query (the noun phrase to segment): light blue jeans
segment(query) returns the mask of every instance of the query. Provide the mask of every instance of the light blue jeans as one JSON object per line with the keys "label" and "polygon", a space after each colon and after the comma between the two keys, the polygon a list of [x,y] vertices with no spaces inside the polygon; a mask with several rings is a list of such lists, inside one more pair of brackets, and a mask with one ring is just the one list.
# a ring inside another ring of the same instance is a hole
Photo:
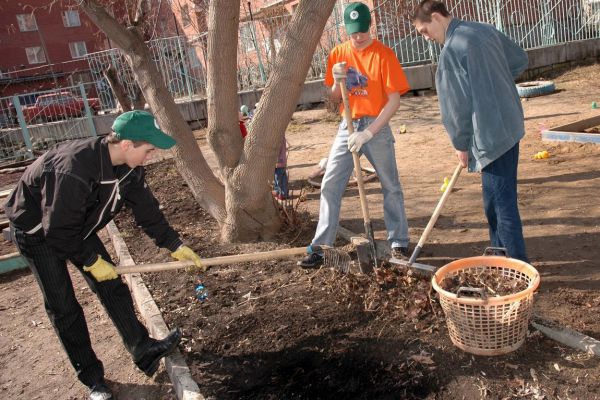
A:
{"label": "light blue jeans", "polygon": [[[360,153],[365,155],[376,171],[382,186],[384,199],[384,220],[388,233],[388,240],[392,246],[408,247],[409,240],[407,219],[404,207],[404,201],[402,189],[399,179],[395,156],[394,141],[390,127],[386,124],[372,139],[362,146]],[[319,220],[315,235],[311,244],[332,246],[335,240],[338,226],[342,197],[354,167],[352,155],[347,146],[348,134],[346,121],[342,121],[329,155],[325,174],[321,186],[320,207]],[[353,122],[355,132],[365,129],[376,118],[370,117],[363,117]]]}

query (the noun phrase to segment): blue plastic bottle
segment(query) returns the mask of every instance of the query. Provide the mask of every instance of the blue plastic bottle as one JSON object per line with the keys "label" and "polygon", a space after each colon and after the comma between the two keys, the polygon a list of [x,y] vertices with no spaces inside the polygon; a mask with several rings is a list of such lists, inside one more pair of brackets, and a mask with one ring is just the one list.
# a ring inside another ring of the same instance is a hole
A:
{"label": "blue plastic bottle", "polygon": [[202,282],[198,281],[197,282],[195,288],[195,295],[196,299],[202,302],[206,300],[208,297],[208,291],[207,289]]}

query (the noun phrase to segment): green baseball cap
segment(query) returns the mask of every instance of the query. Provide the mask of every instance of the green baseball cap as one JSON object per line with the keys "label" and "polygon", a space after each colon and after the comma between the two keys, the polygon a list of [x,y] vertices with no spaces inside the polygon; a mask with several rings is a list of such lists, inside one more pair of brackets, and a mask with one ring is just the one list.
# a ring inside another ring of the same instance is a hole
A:
{"label": "green baseball cap", "polygon": [[371,14],[368,6],[363,3],[357,2],[348,4],[344,11],[344,22],[346,31],[349,35],[354,33],[361,32],[361,33],[368,32],[371,22]]}
{"label": "green baseball cap", "polygon": [[175,145],[176,141],[170,136],[163,132],[160,128],[154,116],[147,111],[135,110],[126,112],[118,116],[113,123],[112,128],[118,139],[123,140],[142,141],[151,144],[160,149],[168,149]]}

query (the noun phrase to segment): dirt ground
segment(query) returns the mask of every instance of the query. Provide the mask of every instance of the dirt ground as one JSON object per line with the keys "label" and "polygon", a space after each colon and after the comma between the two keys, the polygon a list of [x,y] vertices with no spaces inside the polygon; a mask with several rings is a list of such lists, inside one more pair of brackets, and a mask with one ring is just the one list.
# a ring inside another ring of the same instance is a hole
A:
{"label": "dirt ground", "polygon": [[[523,347],[508,355],[496,357],[474,357],[452,346],[436,295],[430,292],[428,281],[393,270],[381,270],[374,276],[345,275],[333,270],[302,270],[291,260],[214,267],[201,277],[210,294],[203,303],[194,299],[195,276],[179,271],[143,275],[169,326],[182,326],[186,337],[180,347],[203,393],[210,398],[233,399],[377,398],[462,399],[600,399],[600,367],[598,359],[560,345],[531,329]],[[595,338],[600,338],[600,269],[596,247],[600,237],[600,206],[598,202],[600,146],[588,144],[541,142],[539,130],[599,114],[589,104],[600,99],[600,64],[543,77],[556,80],[557,93],[524,101],[527,133],[520,147],[519,198],[529,256],[543,278],[535,300],[535,312]],[[2,277],[0,296],[0,364],[2,368],[0,392],[4,398],[79,398],[83,395],[44,315],[40,294],[31,275],[24,272]],[[441,194],[442,179],[451,175],[457,161],[440,121],[436,95],[418,97],[406,96],[392,122],[398,163],[413,244],[417,242]],[[315,229],[320,195],[317,189],[304,189],[296,221],[270,243],[219,244],[216,224],[195,203],[170,160],[149,166],[148,180],[171,223],[203,257],[259,251],[307,245]],[[480,255],[488,243],[487,226],[482,208],[479,174],[463,173],[422,253],[421,262],[439,266],[456,259]],[[109,320],[82,281],[74,281],[92,328],[94,344],[107,366],[109,380],[121,392],[119,398],[172,398],[167,382],[144,381],[129,361]],[[326,155],[338,122],[323,110],[297,112],[288,130],[290,180],[297,196],[318,161]],[[116,221],[136,263],[169,261],[168,252],[156,248],[138,229],[127,212]],[[356,188],[348,188],[344,198],[341,225],[357,233],[363,229]],[[378,182],[369,182],[366,188],[377,238],[386,237],[382,216],[382,196]],[[537,160],[532,156],[543,149],[550,153],[549,159]],[[213,159],[203,139],[199,141],[209,160]],[[407,133],[398,133],[404,123]]]}

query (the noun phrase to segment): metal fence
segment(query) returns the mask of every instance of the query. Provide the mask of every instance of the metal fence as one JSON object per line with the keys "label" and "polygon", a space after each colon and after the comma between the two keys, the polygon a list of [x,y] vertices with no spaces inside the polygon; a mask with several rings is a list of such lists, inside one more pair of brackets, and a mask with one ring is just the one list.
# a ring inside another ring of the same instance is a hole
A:
{"label": "metal fence", "polygon": [[[147,42],[153,59],[157,66],[168,89],[175,99],[191,99],[196,96],[204,96],[206,92],[206,48],[198,43],[204,42],[201,37],[190,41],[184,36],[158,39]],[[118,48],[94,53],[89,53],[86,57],[89,64],[100,100],[102,109],[107,110],[116,108],[116,101],[104,72],[111,68],[115,73],[118,82],[125,90],[130,99],[134,100],[137,92],[133,74],[123,55]]]}
{"label": "metal fence", "polygon": [[[446,3],[452,15],[461,19],[489,23],[512,38],[515,42],[525,49],[529,49],[548,46],[582,40],[600,38],[600,0],[450,0]],[[427,42],[417,34],[407,17],[407,12],[417,4],[418,0],[381,0],[374,11],[374,17],[377,23],[376,29],[377,37],[385,44],[394,49],[402,65],[418,64],[436,62],[441,48],[436,44]]]}
{"label": "metal fence", "polygon": [[[62,140],[95,135],[92,114],[100,110],[110,110],[116,108],[116,100],[103,72],[111,67],[132,100],[137,94],[133,74],[120,50],[113,49],[86,55],[100,99],[87,99],[83,85],[50,91],[0,98],[0,162],[13,161],[35,156],[37,151],[42,151],[50,145]],[[447,5],[451,13],[458,18],[489,23],[506,34],[525,49],[548,46],[582,40],[600,38],[600,0],[448,0]],[[185,101],[206,96],[207,35],[205,31],[191,38],[177,37],[158,39],[147,43],[167,87],[176,101]],[[282,9],[281,13],[264,18],[243,16],[239,29],[238,54],[238,90],[250,90],[264,87],[271,72],[292,15]],[[440,46],[427,41],[415,31],[407,16],[419,0],[374,0],[372,35],[394,50],[403,66],[436,62],[439,56]],[[316,50],[306,78],[308,81],[324,78],[328,52],[347,38],[343,24],[343,9],[350,0],[337,0]]]}
{"label": "metal fence", "polygon": [[[505,33],[525,49],[541,47],[587,39],[600,38],[600,0],[448,0],[447,5],[452,14],[458,18],[488,23]],[[207,33],[200,33],[192,38],[176,37],[153,40],[148,44],[165,82],[176,101],[205,96],[206,89]],[[243,16],[239,29],[238,54],[238,90],[258,89],[265,86],[292,15],[286,12],[279,15],[262,18]],[[393,50],[404,66],[437,62],[440,50],[438,45],[427,41],[415,31],[407,16],[419,0],[374,0],[372,34]],[[115,100],[102,72],[111,65],[132,99],[135,95],[133,75],[118,48],[86,55],[96,82],[103,110],[114,108]],[[343,9],[350,0],[338,0],[326,25],[321,39],[315,51],[306,81],[324,78],[328,52],[336,45],[347,39],[343,24]]]}
{"label": "metal fence", "polygon": [[85,88],[81,85],[63,88],[58,91],[50,90],[0,98],[0,164],[8,163],[33,158],[55,144],[66,140],[96,135],[92,115],[100,109],[99,99],[87,98]]}
{"label": "metal fence", "polygon": [[[510,37],[523,48],[528,49],[588,39],[600,38],[600,0],[450,0],[445,3],[453,15],[461,19],[489,23]],[[416,32],[408,17],[409,12],[418,4],[420,0],[374,0],[372,35],[394,50],[401,63],[405,66],[437,62],[440,50],[438,45],[427,41]],[[252,81],[239,79],[238,84],[241,89],[264,86],[273,59],[272,48],[276,49],[285,32],[291,15],[249,21],[240,24],[240,46],[238,50],[238,60],[244,71],[243,75],[253,77]],[[343,23],[343,9],[350,0],[338,0],[324,30],[323,36],[315,52],[307,80],[322,78],[326,67],[327,53],[336,45],[347,39]]]}

